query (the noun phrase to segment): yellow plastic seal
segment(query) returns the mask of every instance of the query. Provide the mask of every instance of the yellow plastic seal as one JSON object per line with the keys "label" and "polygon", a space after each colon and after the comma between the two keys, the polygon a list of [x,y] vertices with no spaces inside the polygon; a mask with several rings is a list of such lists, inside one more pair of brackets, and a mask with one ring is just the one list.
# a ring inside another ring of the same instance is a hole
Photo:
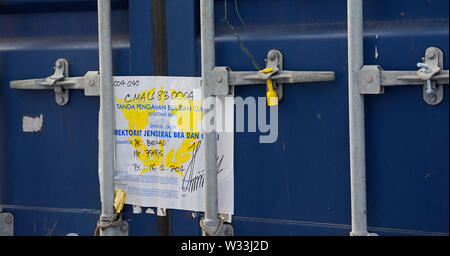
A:
{"label": "yellow plastic seal", "polygon": [[266,68],[259,71],[260,72],[265,73],[265,74],[269,73],[273,71],[273,68]]}
{"label": "yellow plastic seal", "polygon": [[116,213],[120,213],[123,208],[125,203],[126,195],[123,190],[119,189],[115,189],[114,207]]}
{"label": "yellow plastic seal", "polygon": [[[267,94],[266,99],[267,97],[267,102],[268,106],[274,106],[278,105],[278,97],[275,90],[273,88],[273,83],[272,79],[267,79]],[[266,68],[259,71],[266,74],[269,73],[273,71],[273,68]]]}
{"label": "yellow plastic seal", "polygon": [[267,93],[267,102],[268,106],[274,106],[278,105],[278,97],[275,90],[273,88],[272,79],[267,79],[267,84],[268,88]]}

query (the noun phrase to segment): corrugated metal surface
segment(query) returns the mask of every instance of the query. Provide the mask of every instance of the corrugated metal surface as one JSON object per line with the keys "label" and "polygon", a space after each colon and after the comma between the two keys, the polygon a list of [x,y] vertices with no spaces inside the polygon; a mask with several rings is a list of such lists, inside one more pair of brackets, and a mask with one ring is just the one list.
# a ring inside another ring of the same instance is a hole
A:
{"label": "corrugated metal surface", "polygon": [[[284,68],[291,70],[331,70],[336,72],[336,81],[327,83],[285,85],[285,99],[279,104],[279,138],[275,144],[258,144],[258,133],[235,133],[235,215],[233,219],[236,235],[347,235],[350,230],[350,202],[348,125],[346,1],[268,1],[237,0],[239,11],[246,24],[241,25],[234,9],[234,1],[228,1],[228,18],[261,66],[268,50],[275,48],[284,52]],[[97,169],[98,97],[84,97],[82,91],[70,91],[70,103],[65,107],[56,106],[52,91],[21,91],[9,89],[9,80],[47,77],[55,60],[61,57],[69,59],[72,76],[82,76],[86,71],[98,69],[96,1],[10,1],[0,2],[0,169],[3,195],[2,204],[15,215],[15,235],[61,235],[72,232],[91,236],[99,216],[100,202]],[[366,96],[366,129],[368,222],[370,231],[383,235],[448,235],[449,219],[449,92],[445,85],[444,102],[432,108],[423,102],[421,86],[402,86],[397,88],[387,88],[383,95]],[[429,46],[439,46],[445,53],[444,69],[448,69],[449,23],[449,1],[424,0],[368,1],[364,1],[364,63],[381,65],[386,70],[416,70],[416,64]],[[112,15],[115,75],[152,75],[153,68],[150,11],[151,4],[147,1],[115,1]],[[169,75],[200,76],[199,1],[167,0],[167,26]],[[241,50],[231,31],[221,20],[224,13],[224,1],[216,1],[216,65],[225,65],[234,70],[254,70],[251,62]],[[126,207],[131,235],[156,235],[156,217],[149,214],[132,215],[130,207]],[[191,212],[173,211],[173,235],[199,235],[198,216],[193,218]],[[44,115],[43,132],[30,134],[22,132],[22,115]],[[236,96],[265,96],[264,86],[236,87]]]}

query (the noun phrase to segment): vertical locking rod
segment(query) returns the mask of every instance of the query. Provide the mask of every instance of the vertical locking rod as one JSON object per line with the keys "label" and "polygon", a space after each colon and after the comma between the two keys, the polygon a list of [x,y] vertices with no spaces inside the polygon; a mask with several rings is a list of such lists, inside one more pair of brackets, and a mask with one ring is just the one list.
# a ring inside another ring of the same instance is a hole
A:
{"label": "vertical locking rod", "polygon": [[[217,154],[217,137],[214,123],[214,129],[211,131],[204,131],[204,148],[203,154],[204,158],[205,178],[205,215],[203,223],[209,233],[215,233],[220,223],[218,215],[218,189],[217,166],[217,162],[216,158]],[[215,66],[215,53],[214,30],[214,0],[200,0],[201,32],[201,56],[202,78],[202,88],[201,90],[202,100],[212,97],[211,94],[211,88],[213,84],[211,80],[211,72]],[[215,100],[212,100],[210,106],[205,106],[203,103],[203,117],[209,112],[212,112],[208,114],[214,116],[211,119],[215,121]]]}
{"label": "vertical locking rod", "polygon": [[347,0],[348,27],[348,87],[349,109],[349,124],[350,156],[351,209],[352,229],[350,235],[355,236],[361,236],[370,235],[367,231],[366,185],[365,139],[364,96],[359,93],[359,80],[360,70],[363,66],[363,0]]}
{"label": "vertical locking rod", "polygon": [[[113,93],[113,76],[111,29],[111,4],[110,0],[98,0],[98,26],[99,48],[100,94],[99,127],[99,169],[100,195],[102,203],[100,221],[105,224],[110,222],[113,217],[114,213],[113,205],[114,195],[114,135],[113,131],[115,126],[114,124]],[[118,235],[115,228],[110,227],[100,230],[100,236],[111,236]]]}

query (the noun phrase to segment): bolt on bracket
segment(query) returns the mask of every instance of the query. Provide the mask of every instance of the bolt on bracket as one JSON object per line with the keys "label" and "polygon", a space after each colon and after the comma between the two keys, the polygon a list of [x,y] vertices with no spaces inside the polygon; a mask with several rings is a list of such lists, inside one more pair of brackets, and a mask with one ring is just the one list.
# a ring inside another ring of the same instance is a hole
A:
{"label": "bolt on bracket", "polygon": [[[106,217],[102,215],[101,214],[99,222],[97,225],[101,224],[101,226],[97,226],[94,236],[100,236],[102,231],[103,233],[105,229],[112,229],[113,231],[112,233],[117,235],[115,236],[129,236],[129,223],[125,220],[121,219],[123,218],[121,214],[120,215],[113,217]],[[113,218],[118,218],[117,220],[111,219]]]}
{"label": "bolt on bracket", "polygon": [[8,212],[0,212],[0,236],[13,236],[14,234],[14,217],[12,213]]}
{"label": "bolt on bracket", "polygon": [[418,63],[417,66],[422,68],[417,71],[386,71],[377,65],[366,65],[361,68],[360,73],[360,94],[384,94],[384,86],[419,85],[423,85],[423,98],[426,103],[430,105],[437,105],[443,101],[444,91],[443,86],[449,83],[449,70],[443,70],[443,59],[444,55],[441,49],[434,47],[430,47],[426,50],[425,55],[422,59],[423,63]]}
{"label": "bolt on bracket", "polygon": [[84,89],[85,96],[99,96],[99,71],[89,71],[82,77],[69,77],[69,63],[66,59],[60,58],[55,63],[55,70],[54,74],[46,78],[38,79],[15,80],[10,82],[10,88],[15,89],[31,90],[52,89],[55,91],[55,100],[58,105],[63,106],[67,104],[69,100],[69,89]]}
{"label": "bolt on bracket", "polygon": [[272,79],[273,83],[273,89],[277,92],[278,101],[280,101],[284,98],[283,91],[283,84],[288,83],[302,83],[309,82],[332,81],[335,79],[335,72],[329,71],[293,71],[283,70],[283,55],[280,50],[273,49],[268,52],[266,62],[266,68],[270,68],[273,70],[269,73],[263,73],[256,71],[233,71],[228,67],[224,67],[216,66],[211,72],[211,77],[213,85],[211,89],[211,94],[217,96],[222,96],[229,95],[231,86],[262,84],[266,84],[267,79]]}
{"label": "bolt on bracket", "polygon": [[217,227],[219,229],[217,230],[216,230],[214,234],[211,233],[206,230],[206,227],[201,224],[202,228],[202,235],[207,236],[234,236],[234,227],[232,223],[230,222],[226,222],[222,219],[223,222]]}

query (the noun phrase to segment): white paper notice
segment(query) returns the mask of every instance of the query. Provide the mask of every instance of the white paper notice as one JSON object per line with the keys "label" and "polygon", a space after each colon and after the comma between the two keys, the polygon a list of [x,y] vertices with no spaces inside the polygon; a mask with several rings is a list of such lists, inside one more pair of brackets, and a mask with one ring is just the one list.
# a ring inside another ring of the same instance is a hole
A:
{"label": "white paper notice", "polygon": [[[196,77],[180,77],[137,76],[133,77],[114,77],[116,157],[115,186],[126,191],[126,204],[137,205],[145,207],[155,207],[199,211],[204,211],[204,189],[203,144],[201,128],[202,113],[201,102],[201,79]],[[228,132],[218,132],[218,161],[219,213],[233,214],[234,206],[234,182],[233,171],[234,133]],[[230,108],[217,110],[218,120],[227,120],[227,127],[234,127],[234,123],[230,124],[234,119],[233,104]]]}

